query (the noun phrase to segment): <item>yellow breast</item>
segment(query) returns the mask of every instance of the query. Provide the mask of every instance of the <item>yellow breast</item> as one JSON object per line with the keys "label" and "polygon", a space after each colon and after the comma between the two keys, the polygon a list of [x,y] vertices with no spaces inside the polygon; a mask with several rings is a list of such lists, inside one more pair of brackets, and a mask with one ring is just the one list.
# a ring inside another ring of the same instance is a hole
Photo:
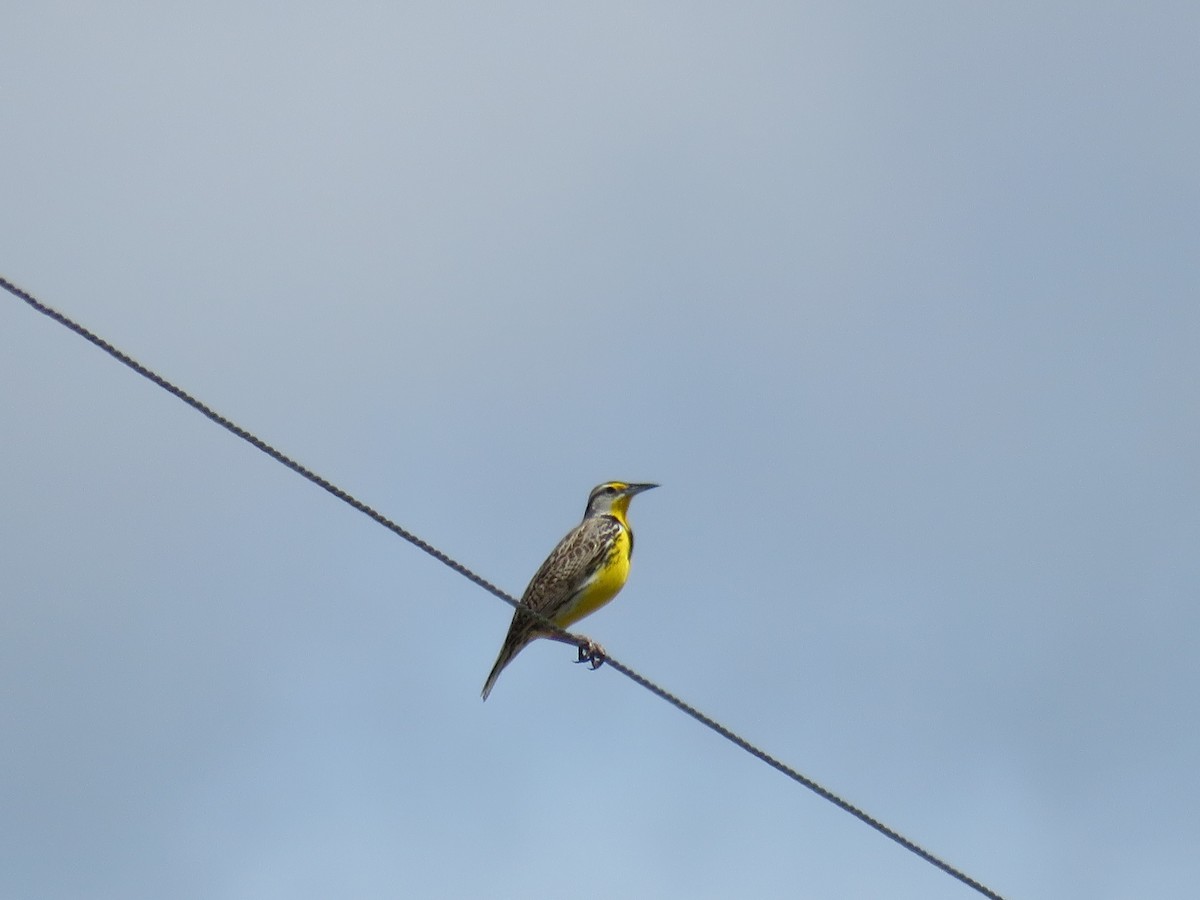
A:
{"label": "yellow breast", "polygon": [[630,568],[631,539],[628,529],[622,526],[605,561],[582,587],[573,600],[564,606],[554,618],[555,624],[563,628],[567,628],[606,604],[621,590],[627,580]]}

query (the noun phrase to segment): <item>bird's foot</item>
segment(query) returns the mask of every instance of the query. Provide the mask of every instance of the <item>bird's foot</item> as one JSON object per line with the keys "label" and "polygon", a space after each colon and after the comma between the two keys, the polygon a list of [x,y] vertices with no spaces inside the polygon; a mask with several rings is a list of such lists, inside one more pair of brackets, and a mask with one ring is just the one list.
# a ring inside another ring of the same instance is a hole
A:
{"label": "bird's foot", "polygon": [[596,642],[588,638],[583,638],[578,645],[578,657],[575,663],[588,663],[592,670],[598,669],[604,662],[607,654],[603,647]]}

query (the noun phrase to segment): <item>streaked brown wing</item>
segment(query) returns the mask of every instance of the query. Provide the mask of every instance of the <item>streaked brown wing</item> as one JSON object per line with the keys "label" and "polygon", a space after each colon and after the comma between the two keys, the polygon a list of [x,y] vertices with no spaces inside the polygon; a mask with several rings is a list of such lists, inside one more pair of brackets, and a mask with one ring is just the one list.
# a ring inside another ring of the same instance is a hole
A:
{"label": "streaked brown wing", "polygon": [[570,601],[595,570],[603,563],[610,546],[622,527],[612,516],[598,516],[586,519],[557,545],[531,580],[513,617],[503,645],[483,690],[484,700],[488,696],[499,674],[527,643],[541,636],[556,636],[554,632],[532,616],[523,607],[536,610],[549,618]]}
{"label": "streaked brown wing", "polygon": [[[559,543],[532,578],[522,598],[522,604],[550,617],[568,601],[589,576],[603,561],[611,541],[619,530],[619,524],[609,516],[602,516],[586,520]],[[518,613],[514,618],[512,630],[540,630],[536,622]]]}

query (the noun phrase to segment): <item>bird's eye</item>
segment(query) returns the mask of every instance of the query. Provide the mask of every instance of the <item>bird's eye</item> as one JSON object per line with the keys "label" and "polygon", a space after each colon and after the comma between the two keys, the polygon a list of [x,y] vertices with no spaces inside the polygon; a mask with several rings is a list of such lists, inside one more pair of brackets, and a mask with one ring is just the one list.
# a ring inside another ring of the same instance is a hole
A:
{"label": "bird's eye", "polygon": [[619,492],[616,487],[612,485],[607,485],[604,490],[604,493],[608,495],[613,495]]}

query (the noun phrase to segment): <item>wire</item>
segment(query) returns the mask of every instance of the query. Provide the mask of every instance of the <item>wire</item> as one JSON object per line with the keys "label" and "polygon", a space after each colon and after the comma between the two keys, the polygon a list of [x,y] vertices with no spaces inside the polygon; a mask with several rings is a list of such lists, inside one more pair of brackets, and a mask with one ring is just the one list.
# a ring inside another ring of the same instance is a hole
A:
{"label": "wire", "polygon": [[[137,361],[105,340],[60,312],[42,303],[0,275],[0,286],[39,312],[79,335],[230,432],[415,546],[482,588],[514,607],[520,606],[517,599],[355,497],[286,455]],[[606,654],[592,657],[594,668],[602,662],[779,772],[843,810],[911,852],[991,900],[1003,900],[1001,895],[936,856],[900,833],[763,750],[623,663]],[[560,636],[580,646],[581,661],[585,660],[584,649],[595,645],[586,638],[564,631],[543,618],[543,622],[558,632]]]}

